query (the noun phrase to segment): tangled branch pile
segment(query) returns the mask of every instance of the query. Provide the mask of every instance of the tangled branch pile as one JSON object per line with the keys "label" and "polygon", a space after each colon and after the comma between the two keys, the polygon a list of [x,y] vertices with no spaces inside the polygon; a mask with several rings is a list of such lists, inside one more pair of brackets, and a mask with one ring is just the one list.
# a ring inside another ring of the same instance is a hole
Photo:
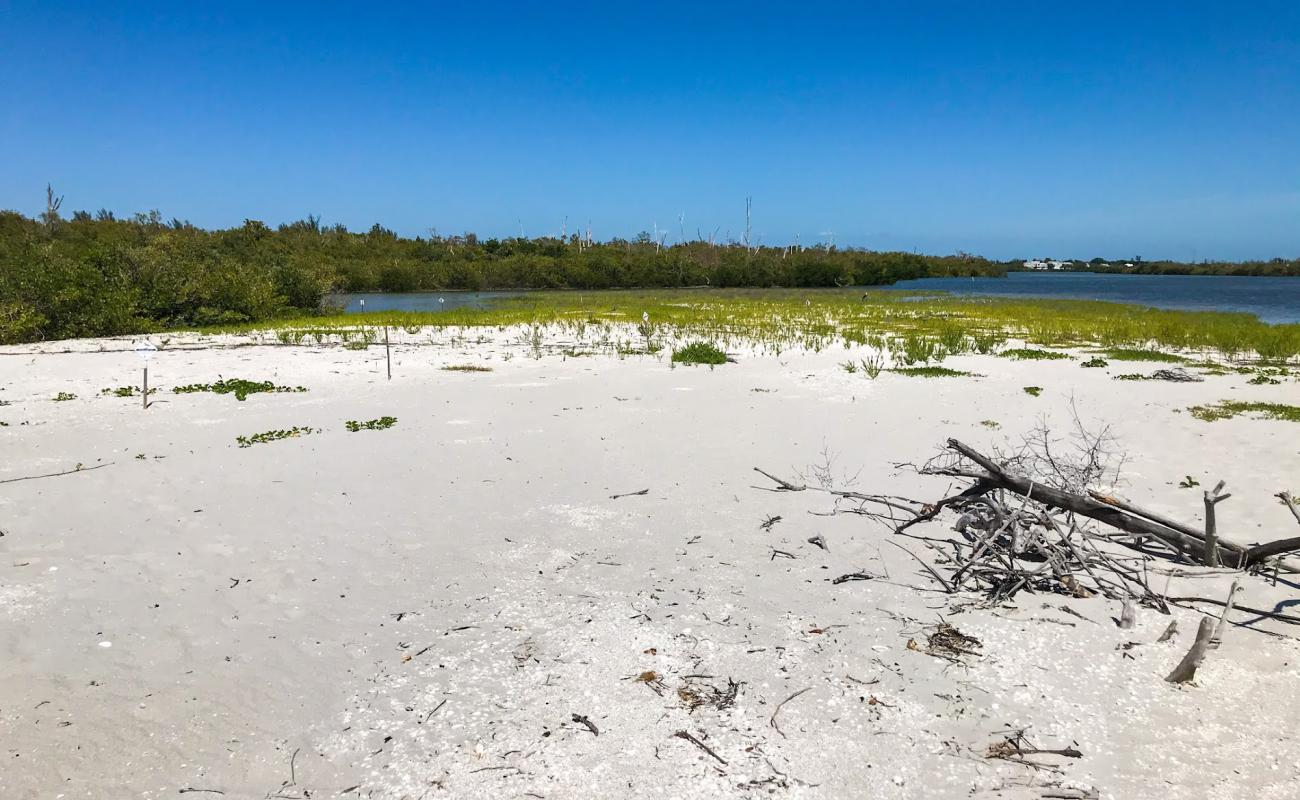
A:
{"label": "tangled branch pile", "polygon": [[899,534],[950,509],[958,514],[953,530],[958,536],[945,539],[918,536],[940,553],[933,566],[910,552],[947,592],[980,591],[992,603],[1002,602],[1027,589],[1083,597],[1098,595],[1123,602],[1129,619],[1135,602],[1168,613],[1166,600],[1148,585],[1148,565],[1155,558],[1257,571],[1268,569],[1300,571],[1300,566],[1281,557],[1300,548],[1300,536],[1252,546],[1218,536],[1213,508],[1231,495],[1222,494],[1223,484],[1205,493],[1206,524],[1203,530],[1168,518],[1089,487],[1112,485],[1123,461],[1106,429],[1092,435],[1076,421],[1076,431],[1064,442],[1052,437],[1044,425],[1027,435],[1019,449],[990,457],[953,438],[948,440],[942,453],[920,467],[921,474],[962,478],[972,481],[963,491],[930,504],[895,496],[867,494],[794,484],[757,470],[777,484],[775,491],[824,491],[836,497],[833,513],[857,513],[885,523]]}

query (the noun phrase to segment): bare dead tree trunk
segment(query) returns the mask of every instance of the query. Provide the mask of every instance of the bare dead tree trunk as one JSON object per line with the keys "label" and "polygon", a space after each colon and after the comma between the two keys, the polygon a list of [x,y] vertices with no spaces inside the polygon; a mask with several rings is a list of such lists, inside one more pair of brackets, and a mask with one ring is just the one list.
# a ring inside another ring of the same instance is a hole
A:
{"label": "bare dead tree trunk", "polygon": [[1215,507],[1218,503],[1231,497],[1230,493],[1226,494],[1222,492],[1226,482],[1220,480],[1213,490],[1204,491],[1205,519],[1205,542],[1204,563],[1211,567],[1220,567],[1221,563],[1218,550],[1218,540]]}
{"label": "bare dead tree trunk", "polygon": [[1196,671],[1203,660],[1213,635],[1214,627],[1214,621],[1209,617],[1202,617],[1195,641],[1188,652],[1171,673],[1167,676],[1166,681],[1173,683],[1184,683],[1194,679]]}

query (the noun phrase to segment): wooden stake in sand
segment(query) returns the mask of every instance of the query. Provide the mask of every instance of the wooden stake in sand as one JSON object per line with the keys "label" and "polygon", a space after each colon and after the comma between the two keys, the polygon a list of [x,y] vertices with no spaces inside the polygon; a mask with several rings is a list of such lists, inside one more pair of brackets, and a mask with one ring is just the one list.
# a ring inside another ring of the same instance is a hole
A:
{"label": "wooden stake in sand", "polygon": [[147,340],[145,340],[135,348],[140,355],[143,363],[142,396],[142,410],[147,410],[149,406],[148,369],[151,354],[157,350],[157,347]]}
{"label": "wooden stake in sand", "polygon": [[392,376],[391,363],[391,355],[389,335],[388,327],[386,324],[384,327],[385,340],[384,341],[385,345],[387,368],[387,377],[390,381]]}

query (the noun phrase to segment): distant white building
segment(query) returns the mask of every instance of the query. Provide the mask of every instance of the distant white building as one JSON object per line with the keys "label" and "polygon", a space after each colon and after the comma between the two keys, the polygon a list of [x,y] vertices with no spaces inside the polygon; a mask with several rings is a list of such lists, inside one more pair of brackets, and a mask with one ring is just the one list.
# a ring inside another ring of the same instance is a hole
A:
{"label": "distant white building", "polygon": [[1072,262],[1055,260],[1035,260],[1027,260],[1023,262],[1023,269],[1037,271],[1057,271],[1066,269],[1072,266]]}

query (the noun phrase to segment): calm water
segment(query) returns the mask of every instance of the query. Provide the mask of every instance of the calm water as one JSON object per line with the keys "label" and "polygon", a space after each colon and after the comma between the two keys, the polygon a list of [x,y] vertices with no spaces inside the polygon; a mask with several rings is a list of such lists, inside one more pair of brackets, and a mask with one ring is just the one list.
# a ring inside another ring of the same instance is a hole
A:
{"label": "calm water", "polygon": [[1300,322],[1300,278],[1284,277],[1190,276],[1166,275],[1128,275],[1093,273],[1044,273],[1016,272],[1004,278],[931,278],[899,282],[888,289],[942,291],[958,294],[967,294],[1101,300],[1173,309],[1248,312],[1269,323]]}
{"label": "calm water", "polygon": [[[1300,322],[1300,278],[1272,277],[1120,275],[1093,273],[1010,273],[1006,278],[933,278],[900,282],[887,289],[938,291],[966,294],[1102,300],[1174,309],[1248,312],[1269,323]],[[466,292],[361,293],[337,296],[344,303],[346,312],[395,310],[408,311],[431,311],[487,307],[493,300],[522,294],[510,291]]]}
{"label": "calm water", "polygon": [[344,313],[354,313],[364,311],[447,311],[466,308],[479,309],[486,308],[493,300],[517,295],[521,292],[503,291],[474,292],[456,291],[450,292],[361,293],[334,295],[333,300],[344,303]]}

